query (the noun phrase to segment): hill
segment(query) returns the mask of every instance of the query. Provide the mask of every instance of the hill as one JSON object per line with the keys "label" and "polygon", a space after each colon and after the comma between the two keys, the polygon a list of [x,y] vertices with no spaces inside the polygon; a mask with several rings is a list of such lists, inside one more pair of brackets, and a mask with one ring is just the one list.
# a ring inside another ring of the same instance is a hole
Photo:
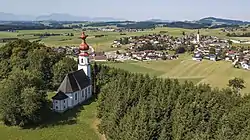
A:
{"label": "hill", "polygon": [[17,15],[9,13],[0,12],[0,21],[30,21],[35,19],[35,17],[27,15]]}
{"label": "hill", "polygon": [[[245,86],[250,84],[250,74],[248,70],[237,69],[232,67],[231,63],[223,61],[216,62],[210,61],[205,61],[199,62],[191,60],[191,56],[181,56],[181,58],[177,60],[165,61],[138,62],[130,63],[112,63],[107,65],[123,69],[129,71],[138,73],[142,73],[163,78],[172,78],[177,79],[183,82],[186,80],[191,81],[195,83],[204,83],[209,84],[214,87],[224,88],[227,87],[228,81],[229,80],[235,77],[239,77],[244,79],[246,83]],[[250,87],[246,86],[246,89],[242,89],[244,93],[248,93]]]}
{"label": "hill", "polygon": [[246,21],[237,20],[227,19],[212,17],[205,17],[207,18],[203,18],[197,21],[197,23],[204,24],[219,25],[225,24],[228,25],[241,25],[250,24],[250,22]]}
{"label": "hill", "polygon": [[39,16],[35,19],[38,21],[45,21],[49,20],[62,21],[96,21],[94,22],[99,21],[110,21],[125,20],[123,19],[118,19],[110,17],[95,17],[79,16],[75,16],[68,14],[56,13],[52,13],[54,14],[46,15]]}

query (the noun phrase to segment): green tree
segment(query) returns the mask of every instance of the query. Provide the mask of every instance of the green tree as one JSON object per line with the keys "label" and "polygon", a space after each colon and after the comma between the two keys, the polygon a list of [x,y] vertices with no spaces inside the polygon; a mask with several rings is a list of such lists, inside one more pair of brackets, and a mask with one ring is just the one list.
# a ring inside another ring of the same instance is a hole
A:
{"label": "green tree", "polygon": [[8,61],[9,60],[3,59],[5,60],[0,61],[0,80],[6,78],[11,70],[11,67]]}
{"label": "green tree", "polygon": [[211,47],[209,50],[209,54],[211,55],[215,55],[216,53],[216,52],[215,48]]}
{"label": "green tree", "polygon": [[12,71],[10,76],[1,83],[0,87],[0,110],[1,118],[5,124],[14,125],[24,126],[28,124],[38,123],[42,119],[41,116],[41,112],[44,106],[45,100],[46,100],[46,96],[45,91],[41,90],[42,80],[34,74],[28,71],[24,71],[19,69],[15,69],[17,70]]}
{"label": "green tree", "polygon": [[228,86],[232,88],[237,94],[240,94],[240,90],[241,90],[246,87],[245,86],[244,84],[245,82],[243,79],[235,77],[234,79],[229,80]]}
{"label": "green tree", "polygon": [[232,46],[233,42],[230,40],[228,40],[228,43],[230,47]]}
{"label": "green tree", "polygon": [[77,65],[76,61],[72,58],[64,57],[63,59],[56,63],[53,67],[53,85],[54,87],[58,87],[63,80],[66,75],[67,74],[76,70],[77,70]]}

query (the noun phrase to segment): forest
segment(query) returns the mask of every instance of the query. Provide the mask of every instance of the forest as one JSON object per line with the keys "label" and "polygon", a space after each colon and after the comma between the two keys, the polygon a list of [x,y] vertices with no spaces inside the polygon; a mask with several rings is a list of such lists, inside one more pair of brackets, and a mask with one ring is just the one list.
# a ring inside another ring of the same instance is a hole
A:
{"label": "forest", "polygon": [[98,116],[101,121],[99,128],[100,132],[106,135],[107,139],[118,140],[126,140],[130,139],[137,140],[146,140],[150,139],[161,140],[170,140],[174,139],[183,140],[189,140],[193,139],[202,140],[212,139],[225,140],[231,140],[238,139],[243,140],[250,139],[250,116],[249,112],[250,108],[250,100],[249,96],[242,97],[236,92],[238,91],[229,88],[221,89],[215,89],[205,84],[195,85],[191,82],[179,83],[177,80],[167,79],[152,78],[147,75],[134,74],[121,70],[110,68],[104,65],[95,66],[96,76],[96,87],[102,87],[98,96]]}
{"label": "forest", "polygon": [[19,21],[21,22],[15,21],[17,22],[12,21],[14,22],[0,24],[0,31],[15,30],[35,30],[52,29],[72,29],[72,27],[64,27],[63,24],[57,23],[52,22],[50,26],[46,26],[46,25],[39,23],[27,22],[23,22]]}

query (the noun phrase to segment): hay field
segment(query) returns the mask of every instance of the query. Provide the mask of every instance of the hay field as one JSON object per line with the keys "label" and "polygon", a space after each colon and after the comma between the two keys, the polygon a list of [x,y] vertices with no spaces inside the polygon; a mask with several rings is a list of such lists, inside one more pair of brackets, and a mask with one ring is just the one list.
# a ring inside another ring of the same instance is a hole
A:
{"label": "hay field", "polygon": [[226,88],[229,80],[235,77],[239,77],[245,80],[246,89],[243,89],[242,93],[250,93],[250,71],[239,69],[233,68],[232,63],[223,61],[215,62],[207,60],[204,60],[200,62],[191,60],[191,56],[185,55],[177,60],[155,61],[141,62],[109,63],[107,65],[118,68],[124,69],[133,72],[146,73],[150,75],[159,77],[164,78],[173,78],[178,79],[182,81],[188,80],[198,84],[199,83],[205,83],[209,84],[213,87]]}

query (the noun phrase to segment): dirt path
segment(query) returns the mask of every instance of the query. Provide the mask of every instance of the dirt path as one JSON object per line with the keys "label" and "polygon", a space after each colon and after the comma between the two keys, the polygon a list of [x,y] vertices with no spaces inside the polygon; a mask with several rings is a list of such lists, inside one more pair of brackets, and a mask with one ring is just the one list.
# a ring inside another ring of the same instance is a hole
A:
{"label": "dirt path", "polygon": [[93,123],[93,126],[92,126],[100,138],[100,140],[107,140],[104,134],[103,135],[98,132],[98,124],[100,124],[100,120],[97,118],[96,117]]}

